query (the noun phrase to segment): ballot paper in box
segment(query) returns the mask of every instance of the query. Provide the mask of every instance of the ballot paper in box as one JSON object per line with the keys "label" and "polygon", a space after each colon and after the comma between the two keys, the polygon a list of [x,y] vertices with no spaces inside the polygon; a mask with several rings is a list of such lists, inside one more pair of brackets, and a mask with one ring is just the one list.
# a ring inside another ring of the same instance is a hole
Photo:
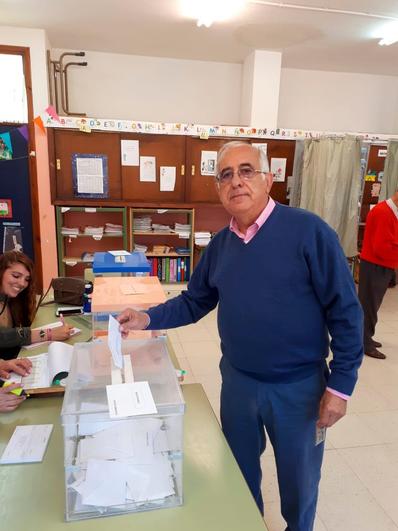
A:
{"label": "ballot paper in box", "polygon": [[182,477],[183,455],[183,418],[185,406],[174,368],[170,360],[165,337],[148,339],[122,341],[123,368],[119,370],[114,363],[107,342],[78,343],[74,345],[74,351],[61,414],[64,433],[66,504],[66,517],[68,521],[170,507],[181,505],[183,497]]}

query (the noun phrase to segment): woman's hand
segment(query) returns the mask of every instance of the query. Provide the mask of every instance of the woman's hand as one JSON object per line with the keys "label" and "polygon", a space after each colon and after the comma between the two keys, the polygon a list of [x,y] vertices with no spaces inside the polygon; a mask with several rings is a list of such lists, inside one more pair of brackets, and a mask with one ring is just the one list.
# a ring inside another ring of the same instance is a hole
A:
{"label": "woman's hand", "polygon": [[69,338],[71,334],[72,327],[65,323],[63,326],[54,328],[51,329],[51,337],[52,341],[63,341],[69,339]]}
{"label": "woman's hand", "polygon": [[12,390],[17,389],[21,387],[21,383],[15,383],[9,385],[5,387],[4,386],[0,388],[0,412],[9,412],[14,410],[25,400],[26,396],[17,396],[11,393]]}
{"label": "woman's hand", "polygon": [[0,360],[0,378],[8,379],[12,371],[22,376],[27,376],[31,371],[32,364],[30,360],[26,358],[19,358],[11,360]]}

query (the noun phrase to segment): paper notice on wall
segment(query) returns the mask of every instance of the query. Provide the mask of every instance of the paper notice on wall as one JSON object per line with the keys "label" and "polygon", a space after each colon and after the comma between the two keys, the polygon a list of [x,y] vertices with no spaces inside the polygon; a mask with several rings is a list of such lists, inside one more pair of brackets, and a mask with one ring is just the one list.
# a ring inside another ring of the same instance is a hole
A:
{"label": "paper notice on wall", "polygon": [[371,191],[371,197],[379,197],[380,194],[381,184],[380,182],[375,182],[372,184]]}
{"label": "paper notice on wall", "polygon": [[251,145],[256,148],[260,150],[264,153],[265,156],[267,156],[267,143],[252,143]]}
{"label": "paper notice on wall", "polygon": [[140,182],[156,182],[156,157],[144,156],[140,156]]}
{"label": "paper notice on wall", "polygon": [[76,158],[77,193],[97,194],[101,194],[104,193],[104,182],[103,163],[102,158]]}
{"label": "paper notice on wall", "polygon": [[121,162],[122,166],[139,166],[140,163],[139,158],[139,140],[121,140]]}
{"label": "paper notice on wall", "polygon": [[271,166],[270,170],[273,175],[273,178],[274,182],[284,182],[285,180],[286,168],[286,158],[271,158]]}
{"label": "paper notice on wall", "polygon": [[208,175],[215,176],[216,172],[217,155],[217,151],[201,151],[201,175]]}
{"label": "paper notice on wall", "polygon": [[176,167],[172,167],[160,166],[160,191],[174,191],[175,187],[176,177]]}
{"label": "paper notice on wall", "polygon": [[385,158],[387,155],[387,149],[379,149],[378,152],[378,157],[381,158]]}

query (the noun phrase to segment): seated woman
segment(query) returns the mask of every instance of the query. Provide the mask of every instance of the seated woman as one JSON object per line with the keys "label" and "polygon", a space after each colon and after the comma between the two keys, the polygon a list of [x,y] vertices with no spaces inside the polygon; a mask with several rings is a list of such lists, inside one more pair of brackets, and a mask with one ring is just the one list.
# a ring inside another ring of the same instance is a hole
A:
{"label": "seated woman", "polygon": [[16,358],[22,346],[42,341],[60,341],[70,338],[70,327],[66,325],[51,329],[31,329],[30,326],[34,317],[36,301],[34,270],[33,262],[23,252],[9,251],[0,256],[0,359],[7,360]]}
{"label": "seated woman", "polygon": [[[14,372],[24,377],[30,373],[32,364],[29,359],[21,358],[7,361],[0,359],[0,378],[6,380],[9,378],[11,372]],[[12,393],[13,390],[21,387],[21,384],[18,383],[14,384],[7,386],[2,385],[0,388],[0,412],[7,412],[12,411],[15,409],[25,400],[26,396],[18,396]]]}

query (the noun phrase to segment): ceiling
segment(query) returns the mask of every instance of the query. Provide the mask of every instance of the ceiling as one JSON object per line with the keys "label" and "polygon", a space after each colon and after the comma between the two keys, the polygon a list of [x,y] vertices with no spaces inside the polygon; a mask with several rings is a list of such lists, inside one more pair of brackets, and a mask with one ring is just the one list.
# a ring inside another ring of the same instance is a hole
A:
{"label": "ceiling", "polygon": [[[375,32],[387,22],[373,17],[321,12],[263,5],[260,0],[249,2],[238,17],[227,22],[213,24],[210,28],[197,27],[194,20],[182,17],[180,0],[0,0],[0,25],[45,29],[52,48],[116,53],[224,62],[239,63],[254,49],[282,51],[282,67],[392,75],[398,75],[398,43],[387,47],[377,45],[379,39],[374,37]],[[398,2],[394,0],[326,0],[290,0],[289,4],[349,11],[360,11],[382,16],[398,18]]]}

